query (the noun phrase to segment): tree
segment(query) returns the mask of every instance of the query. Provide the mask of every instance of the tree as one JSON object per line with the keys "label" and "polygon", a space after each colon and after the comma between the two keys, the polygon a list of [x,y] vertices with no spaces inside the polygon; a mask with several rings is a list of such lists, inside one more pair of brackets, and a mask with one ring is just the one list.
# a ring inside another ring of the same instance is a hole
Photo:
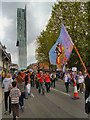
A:
{"label": "tree", "polygon": [[[36,51],[36,58],[39,62],[40,60],[44,61],[48,61],[49,63],[49,51],[55,43],[57,40],[59,36],[61,28],[62,21],[71,38],[73,42],[77,48],[86,66],[87,65],[89,64],[90,47],[89,46],[89,26],[88,22],[89,10],[89,5],[87,1],[87,3],[77,2],[57,2],[59,3],[55,3],[53,7],[52,5],[52,9],[51,18],[50,18],[46,27],[46,30],[42,31],[40,36],[37,37],[37,46],[38,44]],[[77,66],[79,69],[82,68],[82,63],[81,63],[77,54],[75,50],[73,49],[70,59],[68,63],[68,67]],[[87,60],[88,57],[88,62]]]}

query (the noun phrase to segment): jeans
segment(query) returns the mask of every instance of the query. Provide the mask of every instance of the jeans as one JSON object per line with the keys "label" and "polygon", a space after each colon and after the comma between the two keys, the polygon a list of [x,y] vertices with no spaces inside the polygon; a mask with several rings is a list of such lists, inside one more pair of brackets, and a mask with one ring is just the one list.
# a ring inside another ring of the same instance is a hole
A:
{"label": "jeans", "polygon": [[33,86],[34,88],[34,81],[35,80],[31,79],[31,88]]}
{"label": "jeans", "polygon": [[25,87],[25,99],[28,99],[28,95],[27,84]]}
{"label": "jeans", "polygon": [[37,90],[39,86],[39,82],[36,80],[35,82],[36,86]]}
{"label": "jeans", "polygon": [[42,88],[42,93],[44,96],[44,84],[45,83],[41,82],[39,84],[39,93],[41,93],[41,86]]}
{"label": "jeans", "polygon": [[45,83],[47,92],[51,91],[50,90],[50,82],[47,82]]}
{"label": "jeans", "polygon": [[24,93],[22,92],[20,97],[19,98],[19,103],[22,109],[22,106],[24,106],[24,99],[23,101],[24,97]]}
{"label": "jeans", "polygon": [[53,83],[55,88],[55,81],[57,79],[55,79],[53,80],[52,80],[51,85],[52,87]]}
{"label": "jeans", "polygon": [[19,104],[12,104],[13,117],[13,120],[16,120],[16,116],[19,117]]}
{"label": "jeans", "polygon": [[69,86],[69,82],[65,82],[66,92],[68,93]]}
{"label": "jeans", "polygon": [[9,113],[11,113],[11,98],[9,97],[9,93],[11,92],[7,91],[9,92],[4,92],[5,104],[5,111],[8,111],[8,96],[9,98]]}

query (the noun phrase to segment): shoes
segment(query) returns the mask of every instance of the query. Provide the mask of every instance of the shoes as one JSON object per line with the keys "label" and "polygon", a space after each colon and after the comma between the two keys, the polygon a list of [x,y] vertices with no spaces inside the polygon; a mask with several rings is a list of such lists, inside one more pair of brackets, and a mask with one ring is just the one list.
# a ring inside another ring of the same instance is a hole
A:
{"label": "shoes", "polygon": [[8,111],[5,111],[4,114],[8,114]]}
{"label": "shoes", "polygon": [[12,116],[12,113],[9,113],[10,116]]}
{"label": "shoes", "polygon": [[24,110],[24,106],[22,106],[21,109],[22,113]]}
{"label": "shoes", "polygon": [[78,92],[80,92],[80,89],[78,89]]}
{"label": "shoes", "polygon": [[44,94],[45,93],[41,94],[44,95]]}
{"label": "shoes", "polygon": [[19,118],[17,115],[16,118]]}
{"label": "shoes", "polygon": [[22,106],[22,109],[24,109],[24,106]]}

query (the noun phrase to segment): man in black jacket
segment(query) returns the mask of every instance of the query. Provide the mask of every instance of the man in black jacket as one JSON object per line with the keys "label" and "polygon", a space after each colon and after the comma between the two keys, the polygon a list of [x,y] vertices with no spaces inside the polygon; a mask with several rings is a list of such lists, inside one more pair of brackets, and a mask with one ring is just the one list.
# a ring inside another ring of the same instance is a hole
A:
{"label": "man in black jacket", "polygon": [[[85,94],[85,111],[88,115],[88,116],[90,120],[90,79],[88,75],[87,75],[85,79],[85,87],[86,85]],[[87,67],[87,71],[89,74],[90,76],[90,67]]]}

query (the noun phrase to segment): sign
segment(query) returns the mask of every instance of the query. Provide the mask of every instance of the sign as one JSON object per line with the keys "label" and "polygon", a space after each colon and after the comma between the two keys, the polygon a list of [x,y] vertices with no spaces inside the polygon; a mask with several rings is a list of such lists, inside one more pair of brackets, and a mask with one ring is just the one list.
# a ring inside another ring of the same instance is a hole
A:
{"label": "sign", "polygon": [[72,67],[72,71],[77,71],[77,67]]}

